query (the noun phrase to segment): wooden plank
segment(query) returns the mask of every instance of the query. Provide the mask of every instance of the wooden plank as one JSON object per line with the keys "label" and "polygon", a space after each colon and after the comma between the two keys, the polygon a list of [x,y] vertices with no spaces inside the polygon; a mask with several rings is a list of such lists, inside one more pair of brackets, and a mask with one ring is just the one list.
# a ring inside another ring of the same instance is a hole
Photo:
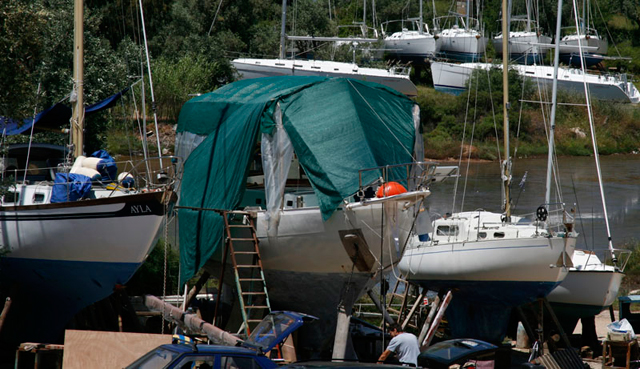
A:
{"label": "wooden plank", "polygon": [[66,330],[65,335],[63,361],[63,368],[68,369],[92,368],[96,369],[105,368],[123,368],[130,364],[138,358],[159,345],[171,343],[172,335],[92,331]]}

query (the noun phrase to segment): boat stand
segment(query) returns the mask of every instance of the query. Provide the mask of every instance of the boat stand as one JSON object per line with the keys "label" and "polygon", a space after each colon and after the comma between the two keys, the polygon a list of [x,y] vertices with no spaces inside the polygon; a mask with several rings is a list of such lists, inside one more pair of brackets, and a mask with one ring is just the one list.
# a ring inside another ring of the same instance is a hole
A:
{"label": "boat stand", "polygon": [[[582,368],[584,364],[576,351],[572,346],[553,309],[546,298],[539,298],[538,301],[539,308],[537,316],[534,323],[537,324],[536,335],[532,329],[528,319],[520,306],[516,308],[524,327],[531,342],[538,342],[539,357],[533,362],[546,365],[559,365],[560,361],[563,365],[557,367],[570,368]],[[545,310],[547,311],[563,341],[566,346],[566,350],[561,350],[545,353],[543,344],[544,340],[544,328],[543,323]]]}

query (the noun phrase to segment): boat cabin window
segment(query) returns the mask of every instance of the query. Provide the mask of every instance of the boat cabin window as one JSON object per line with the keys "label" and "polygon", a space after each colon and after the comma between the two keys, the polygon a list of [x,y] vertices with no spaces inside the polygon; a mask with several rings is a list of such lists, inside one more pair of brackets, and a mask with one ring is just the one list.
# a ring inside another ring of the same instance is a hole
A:
{"label": "boat cabin window", "polygon": [[485,232],[479,232],[478,234],[478,238],[481,239],[485,239],[487,237],[487,233]]}
{"label": "boat cabin window", "polygon": [[505,233],[503,232],[494,232],[494,238],[503,238],[505,237]]}
{"label": "boat cabin window", "polygon": [[458,226],[454,225],[442,225],[437,227],[437,235],[440,236],[454,236],[458,235],[459,231],[459,230]]}
{"label": "boat cabin window", "polygon": [[36,203],[43,203],[45,199],[45,194],[43,193],[35,193],[34,195],[33,202]]}

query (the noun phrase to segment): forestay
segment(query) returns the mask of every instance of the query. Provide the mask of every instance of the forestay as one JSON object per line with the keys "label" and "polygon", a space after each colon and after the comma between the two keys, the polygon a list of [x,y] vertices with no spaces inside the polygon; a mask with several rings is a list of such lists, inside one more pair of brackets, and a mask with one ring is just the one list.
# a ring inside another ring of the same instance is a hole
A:
{"label": "forestay", "polygon": [[[419,129],[418,108],[414,102],[398,92],[380,85],[356,80],[336,78],[286,76],[244,80],[230,84],[210,93],[192,99],[184,105],[179,117],[176,140],[176,155],[186,159],[180,198],[180,255],[182,284],[192,277],[216,251],[223,242],[223,220],[216,212],[187,209],[235,209],[239,204],[243,195],[249,166],[252,160],[257,141],[260,136],[269,218],[269,233],[276,232],[285,181],[294,150],[317,196],[323,219],[327,220],[344,200],[359,190],[359,170],[389,165],[414,162],[414,158],[422,159],[423,149]],[[363,173],[365,183],[373,181],[381,176],[378,170]]]}

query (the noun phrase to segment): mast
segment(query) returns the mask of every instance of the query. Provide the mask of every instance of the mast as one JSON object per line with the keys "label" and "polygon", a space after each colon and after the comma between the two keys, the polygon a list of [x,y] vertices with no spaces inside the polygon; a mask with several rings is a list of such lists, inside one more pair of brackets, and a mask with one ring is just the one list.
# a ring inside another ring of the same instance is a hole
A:
{"label": "mast", "polygon": [[470,8],[469,10],[470,4],[470,0],[466,0],[465,17],[465,29],[468,30],[469,28],[469,22],[470,14],[469,16]]}
{"label": "mast", "polygon": [[548,149],[547,176],[546,179],[545,205],[549,211],[551,192],[551,180],[553,169],[553,161],[555,146],[554,137],[557,102],[557,84],[559,64],[559,47],[556,46],[560,44],[561,34],[561,22],[562,0],[558,0],[558,7],[557,9],[558,13],[556,27],[555,43],[556,47],[554,49],[554,71],[552,87],[552,104],[550,121],[550,125]]}
{"label": "mast", "polygon": [[424,26],[423,25],[423,1],[421,0],[419,2],[420,6],[419,7],[419,34],[422,35]]}
{"label": "mast", "polygon": [[502,27],[503,67],[503,118],[504,152],[505,158],[503,168],[503,173],[505,201],[504,207],[506,220],[509,223],[511,214],[510,197],[510,187],[511,179],[510,166],[511,166],[509,145],[509,126],[508,111],[509,107],[508,84],[508,63],[509,53],[508,46],[509,38],[508,7],[507,0],[502,0]]}
{"label": "mast", "polygon": [[70,99],[73,105],[71,124],[71,141],[73,145],[73,153],[75,158],[83,155],[84,149],[84,114],[83,91],[83,74],[84,64],[83,57],[84,53],[83,46],[83,19],[84,15],[83,8],[83,0],[74,0],[74,48],[73,75],[74,85],[72,95]]}
{"label": "mast", "polygon": [[286,16],[286,12],[287,0],[282,0],[282,9],[281,24],[280,45],[280,53],[279,58],[281,59],[285,59],[285,36]]}

